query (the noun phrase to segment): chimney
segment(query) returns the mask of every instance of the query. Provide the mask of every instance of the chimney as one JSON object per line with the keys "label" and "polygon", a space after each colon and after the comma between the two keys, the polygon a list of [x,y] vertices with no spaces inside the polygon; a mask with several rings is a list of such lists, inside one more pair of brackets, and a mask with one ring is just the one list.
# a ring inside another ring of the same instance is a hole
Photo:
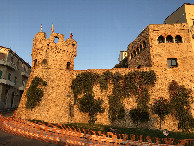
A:
{"label": "chimney", "polygon": [[16,51],[15,52],[16,54]]}
{"label": "chimney", "polygon": [[29,65],[29,62],[28,63]]}

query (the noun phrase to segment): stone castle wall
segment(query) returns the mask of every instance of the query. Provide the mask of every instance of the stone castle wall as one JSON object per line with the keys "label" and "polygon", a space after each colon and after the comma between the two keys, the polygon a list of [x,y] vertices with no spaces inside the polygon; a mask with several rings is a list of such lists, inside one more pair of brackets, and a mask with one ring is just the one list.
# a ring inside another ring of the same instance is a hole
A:
{"label": "stone castle wall", "polygon": [[[87,123],[89,119],[88,115],[83,113],[79,112],[77,105],[74,105],[73,96],[71,88],[70,88],[72,80],[76,77],[77,74],[88,71],[100,74],[108,70],[104,69],[82,70],[77,70],[68,72],[63,70],[53,69],[48,69],[38,68],[35,70],[33,69],[29,79],[25,90],[18,108],[16,116],[25,119],[35,119],[42,120],[46,122],[59,123],[68,123],[66,122],[75,123]],[[47,81],[47,86],[43,87],[44,95],[41,102],[39,106],[35,107],[32,111],[25,108],[26,99],[25,94],[29,87],[30,83],[35,76],[39,76],[45,81]],[[153,99],[156,99],[162,96],[166,98],[170,97],[169,96],[168,89],[169,82],[173,80],[178,81],[179,84],[179,85],[183,85],[188,86],[179,80],[178,80],[176,76],[169,76],[170,72],[168,71],[161,73],[158,71],[156,71],[157,79],[156,85],[150,89],[149,94],[150,92],[150,105],[153,101]],[[99,84],[95,85],[93,89],[96,98],[103,99],[103,107],[105,108],[105,112],[101,114],[98,114],[96,123],[99,124],[111,125],[111,123],[108,117],[108,110],[109,106],[108,101],[108,95],[112,94],[113,83],[110,83],[108,87],[108,91],[103,91],[101,94],[100,86]],[[125,107],[125,117],[123,120],[115,121],[112,125],[126,127],[135,127],[130,118],[129,117],[129,113],[130,109],[137,107],[135,102],[136,100],[134,96],[124,99],[123,103]],[[166,119],[165,124],[163,123],[162,127],[171,130],[177,130],[177,122],[175,118],[169,115]],[[121,69],[110,69],[109,71],[113,73],[119,72],[123,75],[136,70],[143,71],[141,70],[148,71],[153,68],[131,69],[119,68]],[[150,128],[159,128],[159,119],[156,115],[152,115],[152,118],[149,124],[144,124],[140,126]],[[73,116],[70,115],[70,107],[73,107],[72,111]],[[55,74],[55,76],[51,76],[51,74]],[[189,86],[190,88],[193,84]],[[78,98],[82,96],[81,94]]]}
{"label": "stone castle wall", "polygon": [[[46,34],[40,31],[35,37],[33,43],[32,57],[33,59],[33,66],[25,89],[21,99],[20,104],[15,116],[24,119],[33,119],[42,120],[46,122],[59,123],[66,123],[70,122],[75,123],[87,123],[89,118],[88,115],[80,112],[74,103],[74,96],[71,88],[72,80],[79,74],[83,72],[92,72],[100,74],[108,70],[113,73],[118,72],[123,75],[136,70],[145,71],[154,70],[157,76],[157,80],[155,86],[149,89],[150,99],[150,104],[161,96],[167,99],[169,98],[168,87],[169,83],[173,80],[177,81],[179,85],[183,85],[187,88],[191,88],[194,92],[194,77],[193,73],[194,69],[193,59],[194,55],[191,46],[189,35],[186,24],[178,24],[174,25],[150,25],[140,34],[136,40],[129,45],[128,50],[130,56],[134,51],[137,51],[135,56],[129,60],[129,68],[102,69],[82,70],[73,70],[74,66],[74,58],[76,55],[77,44],[73,39],[69,38],[65,41],[63,35],[52,33],[49,39],[46,39]],[[129,97],[122,101],[125,107],[125,119],[111,123],[108,117],[108,110],[109,106],[108,101],[108,95],[112,94],[113,83],[109,83],[108,90],[101,93],[100,84],[96,84],[93,89],[96,98],[100,98],[104,100],[103,107],[105,107],[105,112],[101,114],[98,114],[96,123],[99,124],[111,125],[127,127],[134,127],[134,125],[129,117],[129,111],[136,106],[135,97]],[[30,86],[31,82],[35,76],[41,77],[41,78],[48,83],[46,87],[40,87],[44,90],[44,95],[40,104],[31,111],[25,107],[26,100],[26,92]],[[183,39],[183,43],[161,43],[159,44],[157,40],[160,35],[166,36],[170,33],[174,38],[178,33]],[[171,130],[177,130],[177,122],[175,118],[169,115],[161,127]],[[159,129],[159,119],[156,115],[152,115],[151,121],[147,124],[143,124],[142,127],[153,128]],[[167,58],[177,58],[178,63],[178,67],[174,68],[168,68]],[[54,44],[54,38],[59,37],[59,42]],[[67,62],[70,62],[70,68],[67,67]],[[46,59],[46,63],[42,63],[44,59]],[[139,55],[137,49],[139,46]],[[140,69],[136,68],[141,65]],[[194,117],[194,113],[192,109],[192,113]],[[192,94],[194,96],[193,91]]]}

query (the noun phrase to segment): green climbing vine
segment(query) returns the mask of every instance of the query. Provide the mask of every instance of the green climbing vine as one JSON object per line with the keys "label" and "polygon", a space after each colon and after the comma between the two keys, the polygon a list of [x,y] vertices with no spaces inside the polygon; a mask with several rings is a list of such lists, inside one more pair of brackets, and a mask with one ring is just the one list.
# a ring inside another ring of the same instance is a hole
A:
{"label": "green climbing vine", "polygon": [[46,86],[47,84],[47,82],[42,80],[42,79],[36,76],[32,81],[31,84],[26,93],[27,100],[26,104],[26,108],[31,109],[31,110],[39,104],[43,96],[43,92],[42,89],[38,88],[37,88],[39,84],[43,84],[41,85]]}
{"label": "green climbing vine", "polygon": [[178,129],[182,129],[184,133],[185,132],[190,132],[194,127],[194,118],[192,117],[191,110],[192,109],[190,105],[191,104],[193,103],[193,97],[191,95],[192,90],[190,89],[186,89],[185,86],[179,86],[177,82],[173,80],[169,85],[168,89],[170,94],[170,102],[173,112],[172,112],[176,118],[179,122],[178,125]]}
{"label": "green climbing vine", "polygon": [[78,99],[78,104],[77,102],[79,110],[84,113],[88,113],[89,114],[89,118],[90,118],[88,122],[90,124],[88,125],[93,125],[97,119],[96,117],[98,113],[102,113],[106,110],[102,107],[103,100],[99,99],[96,100],[92,94],[85,94],[83,97]]}
{"label": "green climbing vine", "polygon": [[103,90],[107,90],[108,88],[108,82],[109,84],[113,76],[113,73],[109,71],[105,71],[107,72],[102,72],[104,73],[100,76],[99,80],[101,92],[103,92]]}
{"label": "green climbing vine", "polygon": [[116,72],[112,77],[113,88],[112,91],[112,95],[108,96],[109,105],[109,109],[108,113],[109,117],[112,122],[116,120],[121,119],[125,117],[125,112],[124,107],[122,103],[122,99],[124,99],[124,89],[122,85],[123,77],[119,72]]}
{"label": "green climbing vine", "polygon": [[[113,84],[112,94],[108,96],[109,107],[108,114],[109,117],[112,122],[116,120],[121,119],[125,117],[125,111],[124,107],[122,103],[125,98],[130,96],[131,94],[135,95],[138,109],[144,109],[145,112],[148,112],[148,105],[150,97],[149,96],[148,91],[150,86],[154,86],[156,79],[156,75],[154,71],[147,71],[149,72],[144,71],[140,72],[140,71],[131,72],[123,76],[118,72],[114,73],[114,74],[109,71],[105,71],[101,76],[96,73],[86,72],[77,75],[77,77],[72,81],[72,85],[71,87],[73,91],[75,99],[75,101],[77,100],[77,96],[82,93],[85,95],[89,96],[89,94],[93,95],[93,87],[95,83],[99,83],[100,85],[101,92],[108,89],[108,84],[111,83]],[[138,110],[141,111],[143,110]]]}
{"label": "green climbing vine", "polygon": [[99,75],[95,73],[89,72],[82,72],[82,73],[77,75],[75,79],[72,80],[72,84],[71,89],[73,90],[74,96],[74,104],[76,104],[77,98],[77,96],[83,93],[84,94],[93,94],[93,87],[97,79],[99,79]]}
{"label": "green climbing vine", "polygon": [[[77,76],[72,82],[71,90],[72,88],[74,95],[74,104],[76,104],[77,103],[79,110],[84,113],[88,113],[90,118],[88,122],[91,125],[93,125],[97,119],[96,120],[97,113],[102,113],[104,112],[104,108],[102,108],[102,106],[103,100],[97,99],[99,100],[94,99],[93,89],[93,85],[94,87],[96,81],[98,80],[100,76],[98,74],[90,72],[84,72],[82,73],[77,75]],[[78,95],[83,94],[81,93],[85,94],[81,98],[77,99]]]}

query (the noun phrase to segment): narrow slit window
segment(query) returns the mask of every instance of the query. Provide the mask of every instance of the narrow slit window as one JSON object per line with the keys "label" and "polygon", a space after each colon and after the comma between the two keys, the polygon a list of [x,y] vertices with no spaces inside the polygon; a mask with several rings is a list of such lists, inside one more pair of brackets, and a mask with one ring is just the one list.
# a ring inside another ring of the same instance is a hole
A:
{"label": "narrow slit window", "polygon": [[67,69],[70,69],[70,62],[67,62]]}
{"label": "narrow slit window", "polygon": [[37,64],[37,59],[35,59],[34,62],[34,68]]}

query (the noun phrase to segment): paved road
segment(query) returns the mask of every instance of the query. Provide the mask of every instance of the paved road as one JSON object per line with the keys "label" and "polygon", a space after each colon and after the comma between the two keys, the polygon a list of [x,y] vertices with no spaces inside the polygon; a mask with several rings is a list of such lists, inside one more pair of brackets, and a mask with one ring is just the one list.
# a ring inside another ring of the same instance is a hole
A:
{"label": "paved road", "polygon": [[[60,146],[57,144],[47,143],[47,142],[36,140],[26,138],[21,136],[13,135],[9,133],[3,132],[5,131],[0,130],[0,146]],[[13,112],[6,112],[8,113],[3,113],[3,116],[9,117],[7,116],[12,116]]]}

